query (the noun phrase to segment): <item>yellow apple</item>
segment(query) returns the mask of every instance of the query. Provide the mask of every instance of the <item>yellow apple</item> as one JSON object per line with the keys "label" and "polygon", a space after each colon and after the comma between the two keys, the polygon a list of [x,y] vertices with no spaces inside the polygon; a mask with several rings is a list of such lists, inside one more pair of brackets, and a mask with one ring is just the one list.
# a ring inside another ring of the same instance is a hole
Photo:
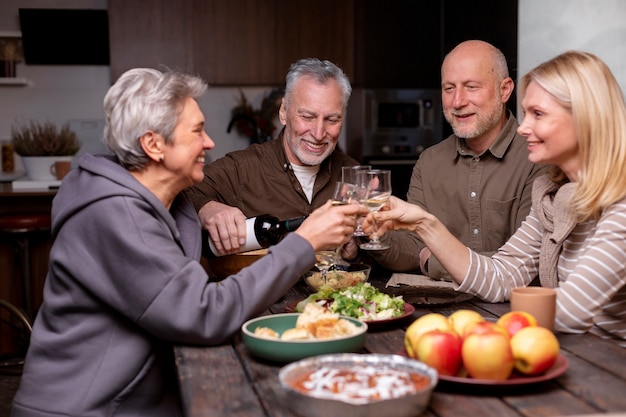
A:
{"label": "yellow apple", "polygon": [[507,330],[495,322],[484,320],[486,321],[471,323],[466,326],[464,331],[463,338],[466,339],[469,335],[476,334],[482,334],[487,333],[492,331],[496,331],[510,339],[509,332],[508,334]]}
{"label": "yellow apple", "polygon": [[452,326],[445,315],[437,313],[428,313],[415,320],[406,330],[404,342],[407,353],[409,357],[413,358],[417,357],[415,350],[418,341],[421,336],[428,331],[437,329],[442,330],[453,330]]}
{"label": "yellow apple", "polygon": [[515,369],[520,372],[527,375],[535,375],[543,373],[552,367],[556,361],[558,357],[560,346],[558,340],[551,330],[538,326],[530,326],[521,329],[511,338],[510,342],[515,362]]}
{"label": "yellow apple", "polygon": [[493,327],[492,329],[488,329],[483,332],[470,334],[464,339],[462,347],[462,357],[463,363],[470,377],[477,379],[498,380],[504,380],[508,379],[512,372],[514,367],[514,359],[508,335]]}
{"label": "yellow apple", "polygon": [[454,329],[460,336],[463,336],[466,327],[474,323],[486,321],[478,312],[471,310],[465,309],[461,309],[452,313],[448,318]]}
{"label": "yellow apple", "polygon": [[417,359],[436,369],[440,375],[456,376],[462,365],[462,356],[461,352],[463,342],[460,336],[453,330],[443,330],[435,329],[427,332],[422,335],[414,347],[417,357]]}
{"label": "yellow apple", "polygon": [[528,312],[520,311],[510,311],[503,315],[497,320],[497,324],[505,328],[511,337],[519,330],[525,327],[538,325],[536,318]]}

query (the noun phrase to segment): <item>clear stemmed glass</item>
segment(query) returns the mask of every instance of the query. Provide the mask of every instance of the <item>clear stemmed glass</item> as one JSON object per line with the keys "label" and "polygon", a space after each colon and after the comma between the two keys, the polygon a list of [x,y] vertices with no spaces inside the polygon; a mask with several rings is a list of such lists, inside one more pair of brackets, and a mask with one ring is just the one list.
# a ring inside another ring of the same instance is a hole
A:
{"label": "clear stemmed glass", "polygon": [[[333,250],[320,251],[316,252],[316,261],[315,265],[322,274],[322,277],[325,283],[326,278],[326,274],[329,270],[342,269],[347,269],[350,265],[341,256],[340,251],[341,247],[338,247]],[[331,199],[332,205],[344,205],[356,203],[358,197],[356,192],[358,188],[357,185],[343,182],[337,182]]]}
{"label": "clear stemmed glass", "polygon": [[356,166],[342,166],[342,182],[353,184],[357,184],[357,172],[368,171],[372,169],[372,165],[358,165]]}
{"label": "clear stemmed glass", "polygon": [[[346,166],[342,167],[342,181],[350,184],[354,184],[360,187],[361,186],[358,173],[370,171],[373,168],[369,165],[358,165],[356,166]],[[369,236],[362,228],[362,218],[360,215],[357,219],[357,226],[352,236]],[[359,188],[354,192],[357,194],[361,194],[367,191],[361,188]],[[356,200],[360,203],[363,198],[363,195],[357,195]]]}
{"label": "clear stemmed glass", "polygon": [[[371,170],[358,175],[364,187],[368,190],[366,196],[362,201],[365,206],[372,212],[377,212],[386,204],[390,197],[392,192],[391,183],[391,170]],[[389,245],[382,243],[376,235],[376,224],[374,221],[373,226],[374,231],[370,240],[367,242],[360,244],[360,248],[366,250],[381,250],[388,249]]]}

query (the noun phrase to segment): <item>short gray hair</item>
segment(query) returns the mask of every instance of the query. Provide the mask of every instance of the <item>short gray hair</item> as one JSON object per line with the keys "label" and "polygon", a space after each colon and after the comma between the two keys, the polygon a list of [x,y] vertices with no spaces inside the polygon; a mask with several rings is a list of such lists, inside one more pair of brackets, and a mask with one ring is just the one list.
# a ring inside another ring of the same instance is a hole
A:
{"label": "short gray hair", "polygon": [[125,168],[131,170],[139,170],[147,164],[149,159],[143,150],[139,141],[140,137],[150,130],[163,136],[168,144],[172,139],[172,135],[187,98],[199,99],[206,91],[208,85],[198,77],[173,71],[163,72],[147,68],[136,68],[123,73],[109,90],[104,99],[105,123],[103,141],[116,156]]}
{"label": "short gray hair", "polygon": [[352,89],[349,79],[342,69],[333,63],[327,60],[322,60],[315,58],[303,58],[292,64],[289,71],[286,76],[285,99],[287,106],[288,106],[296,81],[302,77],[307,76],[311,77],[321,84],[325,84],[329,80],[336,80],[340,86],[343,94],[343,107],[346,108],[351,95]]}

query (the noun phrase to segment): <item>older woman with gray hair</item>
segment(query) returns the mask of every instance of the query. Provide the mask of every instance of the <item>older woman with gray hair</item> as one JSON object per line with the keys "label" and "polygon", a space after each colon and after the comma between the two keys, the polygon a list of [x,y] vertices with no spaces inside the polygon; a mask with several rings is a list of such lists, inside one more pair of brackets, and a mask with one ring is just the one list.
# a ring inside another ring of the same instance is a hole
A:
{"label": "older woman with gray hair", "polygon": [[315,261],[315,251],[335,247],[349,240],[356,224],[354,215],[368,212],[355,205],[332,207],[329,202],[312,213],[298,230],[270,249],[268,255],[251,266],[217,284],[211,282],[199,262],[201,247],[200,225],[195,209],[181,191],[204,178],[205,151],[215,146],[205,131],[204,118],[197,101],[205,93],[207,86],[202,80],[193,76],[172,72],[163,73],[150,69],[134,69],[127,72],[111,87],[104,100],[106,120],[104,140],[114,156],[84,154],[78,165],[63,181],[52,207],[52,232],[54,239],[42,305],[36,318],[21,380],[12,408],[12,416],[171,416],[180,415],[173,351],[173,344],[211,345],[223,343],[237,331],[246,320],[262,312],[284,294]]}

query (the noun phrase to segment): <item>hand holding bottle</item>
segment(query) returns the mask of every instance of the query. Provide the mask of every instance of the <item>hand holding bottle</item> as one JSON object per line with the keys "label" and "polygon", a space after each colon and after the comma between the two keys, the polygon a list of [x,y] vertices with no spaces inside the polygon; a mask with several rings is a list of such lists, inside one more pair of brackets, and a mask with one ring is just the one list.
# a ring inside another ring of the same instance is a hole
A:
{"label": "hand holding bottle", "polygon": [[226,205],[215,201],[211,201],[203,206],[198,213],[202,228],[208,232],[209,238],[213,245],[211,249],[214,254],[222,256],[228,254],[241,253],[246,242],[247,229],[246,222],[246,217],[239,208]]}
{"label": "hand holding bottle", "polygon": [[331,250],[346,243],[352,238],[352,234],[357,225],[356,216],[360,215],[365,216],[369,211],[364,206],[351,204],[345,205],[333,206],[330,200],[328,202],[311,213],[311,214],[295,232],[311,243],[315,251],[326,250]]}

